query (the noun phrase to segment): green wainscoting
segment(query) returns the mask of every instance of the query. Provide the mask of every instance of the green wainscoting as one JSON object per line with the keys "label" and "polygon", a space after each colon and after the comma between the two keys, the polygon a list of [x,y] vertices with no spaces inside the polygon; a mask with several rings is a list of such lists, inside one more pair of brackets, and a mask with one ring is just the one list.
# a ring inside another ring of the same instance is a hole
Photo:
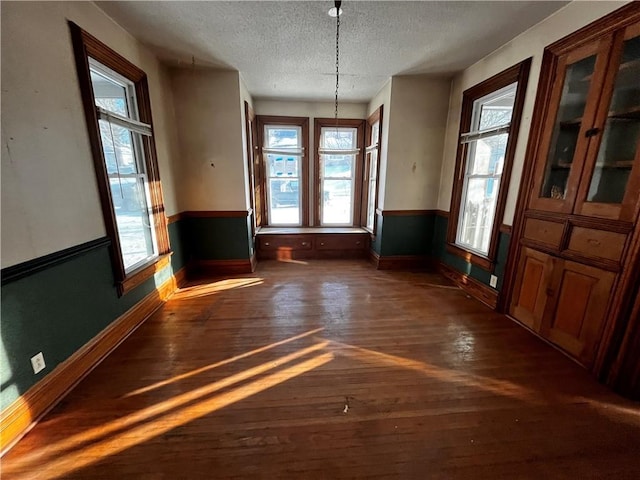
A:
{"label": "green wainscoting", "polygon": [[435,213],[429,213],[410,214],[396,215],[385,215],[383,211],[383,217],[378,217],[379,227],[381,226],[380,244],[378,253],[382,256],[386,257],[391,256],[424,256],[429,255],[432,249],[432,243],[434,232]]}
{"label": "green wainscoting", "polygon": [[[108,243],[71,255],[3,285],[1,291],[2,296],[1,313],[2,318],[0,360],[0,408],[5,408],[129,309],[167,280],[185,264],[184,238],[180,237],[180,226],[177,222],[169,226],[170,243],[174,252],[172,266],[164,269],[124,296],[118,297],[113,275]],[[39,352],[44,353],[46,368],[37,375],[33,373],[30,358]]]}
{"label": "green wainscoting", "polygon": [[187,250],[191,260],[234,260],[249,259],[251,255],[250,251],[250,227],[246,215],[241,217],[204,217],[188,216],[180,220],[181,228],[184,228],[185,234],[184,238],[188,239]]}
{"label": "green wainscoting", "polygon": [[[462,273],[466,274],[486,285],[489,286],[491,272],[485,270],[468,262],[462,258],[446,251],[446,240],[448,224],[448,219],[440,215],[435,215],[435,221],[432,256],[437,260],[457,270]],[[500,231],[496,266],[493,274],[498,276],[497,290],[501,290],[508,253],[510,240],[510,235]]]}

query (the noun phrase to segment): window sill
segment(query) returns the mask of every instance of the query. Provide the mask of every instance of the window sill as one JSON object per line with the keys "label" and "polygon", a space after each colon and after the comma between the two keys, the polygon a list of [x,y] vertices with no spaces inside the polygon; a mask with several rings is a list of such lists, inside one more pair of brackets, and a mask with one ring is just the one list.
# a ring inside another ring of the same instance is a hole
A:
{"label": "window sill", "polygon": [[447,243],[446,248],[447,252],[462,258],[469,263],[476,265],[486,271],[492,272],[495,265],[495,260],[485,257],[464,249],[456,245],[451,243]]}
{"label": "window sill", "polygon": [[261,227],[256,233],[257,236],[264,235],[271,235],[275,234],[282,235],[311,234],[355,234],[372,233],[365,229],[360,227]]}
{"label": "window sill", "polygon": [[129,273],[124,280],[117,282],[118,295],[120,297],[128,293],[137,287],[157,273],[167,267],[170,263],[172,252],[161,255],[153,259],[148,263]]}

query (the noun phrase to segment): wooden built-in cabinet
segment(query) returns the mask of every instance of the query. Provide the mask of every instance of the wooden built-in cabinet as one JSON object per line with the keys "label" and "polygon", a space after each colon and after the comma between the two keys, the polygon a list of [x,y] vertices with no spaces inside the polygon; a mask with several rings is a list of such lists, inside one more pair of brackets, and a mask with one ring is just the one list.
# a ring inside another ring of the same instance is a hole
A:
{"label": "wooden built-in cabinet", "polygon": [[623,351],[624,340],[639,323],[632,317],[628,305],[634,301],[640,264],[640,229],[637,224],[640,207],[640,5],[633,3],[545,49],[541,75],[514,229],[513,266],[506,279],[511,281],[509,313],[519,321],[563,350],[609,383],[618,384],[616,365],[628,362],[627,356],[640,354]]}

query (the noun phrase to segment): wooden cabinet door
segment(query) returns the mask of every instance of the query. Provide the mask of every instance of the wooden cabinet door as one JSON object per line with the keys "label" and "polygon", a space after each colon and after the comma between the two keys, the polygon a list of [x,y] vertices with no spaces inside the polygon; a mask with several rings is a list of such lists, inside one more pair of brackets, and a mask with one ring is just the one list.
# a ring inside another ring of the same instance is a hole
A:
{"label": "wooden cabinet door", "polygon": [[540,329],[547,302],[548,295],[552,293],[551,288],[552,273],[557,259],[547,254],[525,247],[522,248],[515,289],[510,311],[511,315],[519,321],[536,331]]}
{"label": "wooden cabinet door", "polygon": [[551,87],[543,129],[538,149],[532,191],[529,201],[529,207],[533,209],[562,213],[570,213],[573,209],[599,101],[608,61],[608,56],[612,43],[612,36],[607,36],[602,39],[586,44],[558,57],[553,74],[554,82]]}
{"label": "wooden cabinet door", "polygon": [[592,365],[601,335],[604,322],[604,318],[615,274],[593,267],[569,261],[557,260],[553,277],[554,288],[547,307],[547,312],[541,326],[540,333],[546,338],[566,351],[588,368]]}
{"label": "wooden cabinet door", "polygon": [[605,79],[603,91],[588,150],[584,171],[578,192],[575,213],[583,215],[600,217],[633,222],[637,215],[640,186],[640,22],[628,27],[616,36]]}

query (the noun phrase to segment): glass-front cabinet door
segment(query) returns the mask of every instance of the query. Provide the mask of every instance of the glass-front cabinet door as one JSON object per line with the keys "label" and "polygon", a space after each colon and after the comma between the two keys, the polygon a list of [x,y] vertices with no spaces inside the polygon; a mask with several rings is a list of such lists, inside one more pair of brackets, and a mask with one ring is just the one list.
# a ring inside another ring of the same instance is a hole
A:
{"label": "glass-front cabinet door", "polygon": [[598,98],[604,81],[608,51],[611,45],[611,37],[600,41],[593,42],[559,57],[556,65],[555,76],[561,80],[553,83],[546,119],[543,123],[546,127],[543,132],[534,176],[533,193],[530,198],[530,208],[554,212],[572,212],[582,171],[597,110]]}
{"label": "glass-front cabinet door", "polygon": [[597,117],[587,156],[588,160],[580,187],[575,210],[578,214],[631,221],[635,218],[637,211],[638,195],[640,188],[640,23],[627,28],[623,35],[619,36],[614,43]]}

